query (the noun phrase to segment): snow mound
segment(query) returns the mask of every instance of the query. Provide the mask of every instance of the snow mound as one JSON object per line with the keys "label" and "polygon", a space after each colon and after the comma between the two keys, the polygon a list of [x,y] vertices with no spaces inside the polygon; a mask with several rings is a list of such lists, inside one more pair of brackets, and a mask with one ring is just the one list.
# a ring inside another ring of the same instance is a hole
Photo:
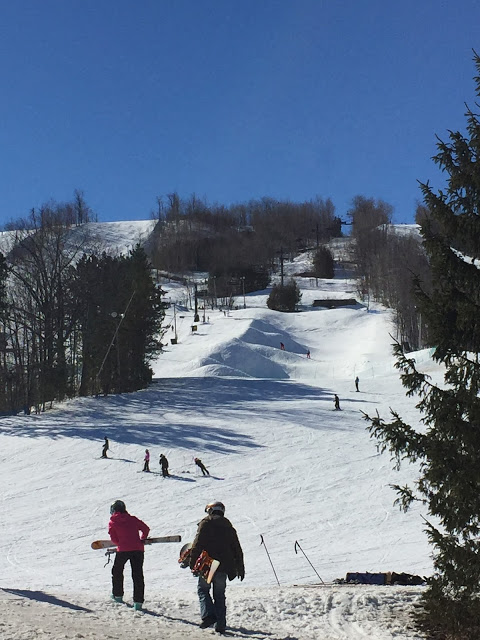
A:
{"label": "snow mound", "polygon": [[293,339],[286,331],[280,330],[270,323],[263,320],[253,320],[248,328],[244,333],[241,339],[245,342],[254,345],[266,346],[278,349],[281,343],[285,344],[285,349],[290,353],[305,354],[306,348]]}
{"label": "snow mound", "polygon": [[287,379],[289,376],[285,368],[275,362],[267,355],[238,339],[234,339],[229,343],[222,345],[202,361],[200,367],[209,367],[209,375],[222,376],[245,377],[276,379]]}

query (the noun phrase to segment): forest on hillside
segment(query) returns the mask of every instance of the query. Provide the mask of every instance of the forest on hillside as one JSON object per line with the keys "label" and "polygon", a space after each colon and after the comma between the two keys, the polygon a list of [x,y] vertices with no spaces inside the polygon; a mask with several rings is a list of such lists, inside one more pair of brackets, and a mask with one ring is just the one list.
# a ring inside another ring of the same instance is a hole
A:
{"label": "forest on hillside", "polygon": [[[126,256],[107,254],[87,224],[98,219],[78,190],[71,203],[50,202],[6,227],[15,235],[7,255],[0,255],[0,412],[43,410],[50,402],[78,395],[117,393],[145,387],[152,378],[148,360],[161,349],[163,306],[161,289],[155,284],[152,271],[188,281],[199,278],[202,302],[230,306],[243,294],[268,288],[273,273],[283,272],[283,263],[308,249],[312,255],[311,270],[303,275],[318,278],[334,278],[335,264],[328,242],[343,235],[343,229],[350,228],[350,260],[356,274],[359,298],[368,306],[372,298],[396,310],[397,335],[408,350],[428,344],[428,327],[423,323],[411,289],[414,275],[428,284],[428,263],[418,234],[399,235],[391,225],[392,207],[383,201],[357,195],[344,221],[336,214],[332,200],[319,198],[299,203],[265,198],[231,206],[211,205],[195,196],[183,200],[175,192],[157,200],[154,231],[142,247],[138,246]],[[267,306],[282,311],[294,311],[300,298],[296,284],[282,281],[274,287]]]}
{"label": "forest on hillside", "polygon": [[[319,198],[300,203],[265,198],[227,207],[217,205],[211,206],[194,195],[183,201],[176,192],[163,198],[158,198],[155,216],[157,224],[147,246],[152,265],[163,272],[177,276],[193,272],[204,272],[208,274],[206,285],[208,297],[222,297],[224,305],[243,293],[265,289],[269,283],[271,274],[280,269],[283,259],[291,259],[301,251],[314,250],[311,271],[304,275],[319,278],[333,278],[335,263],[327,245],[331,239],[341,237],[347,227],[351,232],[351,265],[355,269],[359,297],[368,305],[370,300],[376,300],[395,310],[395,321],[398,338],[409,351],[428,345],[428,327],[422,319],[413,294],[413,279],[419,278],[428,290],[430,286],[429,266],[419,233],[398,234],[392,224],[393,207],[384,201],[356,195],[347,213],[347,221],[337,215],[332,200]],[[425,207],[418,205],[417,218],[425,217]],[[274,308],[284,309],[282,304]]]}
{"label": "forest on hillside", "polygon": [[62,204],[51,202],[34,211],[15,225],[10,249],[6,255],[0,254],[0,413],[44,411],[53,401],[83,395],[95,395],[131,391],[146,387],[153,375],[149,365],[151,357],[161,349],[162,323],[165,308],[162,298],[163,292],[155,285],[149,260],[143,248],[138,245],[126,255],[112,255],[102,252],[100,242],[89,232],[90,210],[81,196],[76,201]]}

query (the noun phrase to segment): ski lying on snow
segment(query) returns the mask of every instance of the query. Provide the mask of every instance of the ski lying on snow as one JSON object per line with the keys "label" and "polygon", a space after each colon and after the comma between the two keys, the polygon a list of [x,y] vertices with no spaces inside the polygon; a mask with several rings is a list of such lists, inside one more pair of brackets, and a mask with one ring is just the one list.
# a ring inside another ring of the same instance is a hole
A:
{"label": "ski lying on snow", "polygon": [[[168,535],[170,536],[154,537],[148,538],[144,541],[147,546],[149,544],[162,543],[181,542],[181,535]],[[97,549],[106,549],[118,546],[111,540],[97,540],[91,543],[91,548],[96,550]]]}

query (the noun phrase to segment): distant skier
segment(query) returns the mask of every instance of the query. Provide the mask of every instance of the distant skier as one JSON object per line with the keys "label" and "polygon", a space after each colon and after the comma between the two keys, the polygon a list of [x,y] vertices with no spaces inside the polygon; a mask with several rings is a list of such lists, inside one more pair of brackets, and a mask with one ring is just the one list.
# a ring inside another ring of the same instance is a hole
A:
{"label": "distant skier", "polygon": [[150,472],[149,465],[150,458],[150,454],[148,449],[146,449],[145,452],[144,460],[144,464],[143,471],[146,472]]}
{"label": "distant skier", "polygon": [[167,459],[164,455],[163,452],[160,456],[159,461],[160,467],[161,465],[162,475],[164,477],[166,477],[170,475],[168,470],[169,464]]}
{"label": "distant skier", "polygon": [[335,411],[336,410],[340,410],[340,403],[339,398],[337,394],[334,394]]}
{"label": "distant skier", "polygon": [[356,376],[355,381],[356,392],[359,392],[359,378],[360,377]]}
{"label": "distant skier", "polygon": [[[201,574],[198,579],[197,590],[200,605],[201,619],[200,628],[207,628],[215,625],[215,631],[220,634],[225,634],[226,624],[226,616],[225,593],[227,579],[232,580],[236,577],[243,581],[245,574],[243,552],[235,529],[228,519],[224,517],[225,507],[222,502],[212,502],[205,507],[205,511],[208,515],[199,523],[196,536],[193,542],[190,557],[190,569],[194,568],[196,562],[202,551],[206,551],[211,557],[219,560],[220,564],[213,577],[212,583],[208,584]],[[213,599],[209,592],[213,584]]]}
{"label": "distant skier", "polygon": [[144,541],[148,536],[150,529],[144,522],[128,513],[124,501],[116,500],[110,507],[111,516],[108,527],[109,538],[118,546],[112,570],[112,598],[117,602],[123,602],[124,588],[124,569],[126,562],[130,562],[133,585],[134,610],[142,610],[144,599],[144,577],[143,573],[144,553]]}
{"label": "distant skier", "polygon": [[285,350],[285,346],[283,342],[280,342],[280,346],[281,350]]}
{"label": "distant skier", "polygon": [[104,444],[102,450],[102,458],[108,458],[107,453],[109,450],[109,441],[107,437],[104,437]]}
{"label": "distant skier", "polygon": [[308,360],[309,358],[310,360],[311,355],[310,357],[310,350],[307,350],[306,356]]}
{"label": "distant skier", "polygon": [[210,475],[208,470],[203,463],[199,458],[194,458],[194,461],[196,465],[200,468],[204,476],[206,475]]}

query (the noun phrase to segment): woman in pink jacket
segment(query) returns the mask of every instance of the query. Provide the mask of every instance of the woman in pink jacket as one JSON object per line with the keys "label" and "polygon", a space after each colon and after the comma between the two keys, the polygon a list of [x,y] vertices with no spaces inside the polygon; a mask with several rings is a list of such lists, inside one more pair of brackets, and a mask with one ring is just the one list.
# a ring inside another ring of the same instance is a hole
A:
{"label": "woman in pink jacket", "polygon": [[144,578],[143,573],[144,551],[144,542],[149,533],[150,529],[145,523],[136,517],[129,514],[123,501],[117,500],[110,507],[111,516],[108,527],[108,532],[111,539],[117,546],[117,551],[112,569],[112,598],[118,602],[123,602],[124,588],[124,569],[126,562],[130,561],[132,575],[134,608],[141,611],[144,600]]}

